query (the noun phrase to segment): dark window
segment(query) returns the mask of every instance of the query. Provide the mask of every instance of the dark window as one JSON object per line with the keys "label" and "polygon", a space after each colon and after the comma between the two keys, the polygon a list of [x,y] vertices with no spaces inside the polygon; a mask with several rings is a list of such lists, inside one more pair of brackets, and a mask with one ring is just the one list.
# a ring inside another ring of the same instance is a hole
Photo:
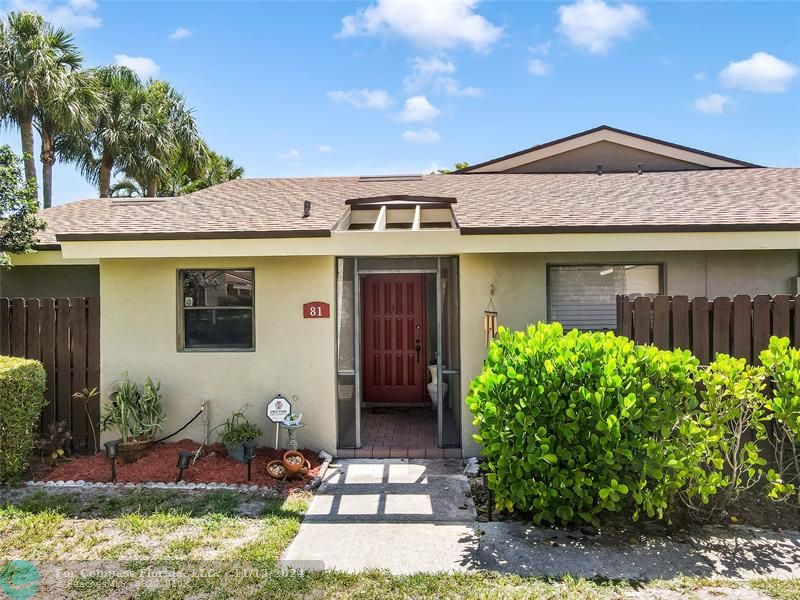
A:
{"label": "dark window", "polygon": [[560,322],[566,331],[575,328],[582,330],[614,330],[616,326],[616,295],[625,295],[635,297],[641,295],[653,296],[661,292],[661,265],[650,264],[648,265],[584,265],[548,266],[548,317],[551,322]]}
{"label": "dark window", "polygon": [[180,274],[182,321],[181,345],[183,349],[253,349],[253,302],[254,270],[182,270]]}

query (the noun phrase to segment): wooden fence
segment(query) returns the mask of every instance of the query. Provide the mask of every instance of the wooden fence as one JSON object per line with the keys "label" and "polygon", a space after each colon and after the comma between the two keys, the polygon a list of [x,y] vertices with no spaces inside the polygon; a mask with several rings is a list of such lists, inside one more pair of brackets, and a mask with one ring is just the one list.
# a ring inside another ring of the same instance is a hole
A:
{"label": "wooden fence", "polygon": [[745,295],[738,295],[733,298],[721,297],[710,300],[704,297],[671,296],[637,297],[617,296],[617,332],[642,344],[653,344],[662,349],[690,349],[702,364],[706,364],[719,352],[757,362],[759,353],[768,346],[770,336],[789,337],[795,347],[800,343],[800,319],[797,315],[800,297],[758,295],[752,298]]}
{"label": "wooden fence", "polygon": [[[66,421],[73,436],[73,451],[94,450],[94,442],[83,400],[72,398],[74,393],[100,385],[100,312],[99,297],[80,298],[32,298],[0,298],[0,354],[36,359],[43,363],[47,376],[46,396],[49,401],[41,413],[40,432],[47,434],[51,423]],[[88,407],[91,420],[96,434],[100,415],[99,398],[93,398]]]}

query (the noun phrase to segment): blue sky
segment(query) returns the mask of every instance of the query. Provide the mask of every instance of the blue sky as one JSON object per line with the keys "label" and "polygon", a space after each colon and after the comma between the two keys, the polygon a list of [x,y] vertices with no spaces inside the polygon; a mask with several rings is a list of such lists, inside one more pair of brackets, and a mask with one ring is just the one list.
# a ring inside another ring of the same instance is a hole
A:
{"label": "blue sky", "polygon": [[[35,9],[74,32],[90,66],[121,61],[174,84],[195,108],[201,131],[215,150],[234,157],[250,177],[417,173],[463,161],[474,163],[605,123],[617,127],[769,166],[800,166],[800,2],[606,2],[599,0],[552,2],[508,2],[375,0],[371,2],[120,2],[15,0],[3,3],[3,9]],[[68,164],[56,167],[54,203],[61,203],[97,194]],[[0,139],[18,148],[18,132],[6,129]]]}

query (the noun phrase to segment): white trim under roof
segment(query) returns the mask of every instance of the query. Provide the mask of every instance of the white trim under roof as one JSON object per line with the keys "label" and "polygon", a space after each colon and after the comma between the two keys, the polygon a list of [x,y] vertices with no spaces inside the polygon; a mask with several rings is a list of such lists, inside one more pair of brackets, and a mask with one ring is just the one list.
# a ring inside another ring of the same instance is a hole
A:
{"label": "white trim under roof", "polygon": [[740,162],[729,160],[702,152],[669,144],[608,128],[603,127],[553,143],[540,145],[522,152],[465,169],[466,173],[495,173],[502,172],[583,147],[600,142],[609,142],[709,168],[741,168],[746,165]]}

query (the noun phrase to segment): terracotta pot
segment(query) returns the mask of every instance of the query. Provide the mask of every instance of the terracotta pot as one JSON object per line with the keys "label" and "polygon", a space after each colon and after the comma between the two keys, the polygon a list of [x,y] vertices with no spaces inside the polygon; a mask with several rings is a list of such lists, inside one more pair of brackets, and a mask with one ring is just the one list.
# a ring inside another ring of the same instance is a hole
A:
{"label": "terracotta pot", "polygon": [[118,452],[124,463],[130,464],[135,462],[140,458],[146,455],[150,450],[153,444],[151,439],[145,440],[131,440],[126,443],[120,442],[118,446]]}
{"label": "terracotta pot", "polygon": [[[283,463],[286,469],[288,475],[293,475],[298,473],[305,465],[306,461],[304,456],[300,452],[294,451],[287,451],[283,457]],[[289,458],[294,459],[295,462],[289,462]]]}

